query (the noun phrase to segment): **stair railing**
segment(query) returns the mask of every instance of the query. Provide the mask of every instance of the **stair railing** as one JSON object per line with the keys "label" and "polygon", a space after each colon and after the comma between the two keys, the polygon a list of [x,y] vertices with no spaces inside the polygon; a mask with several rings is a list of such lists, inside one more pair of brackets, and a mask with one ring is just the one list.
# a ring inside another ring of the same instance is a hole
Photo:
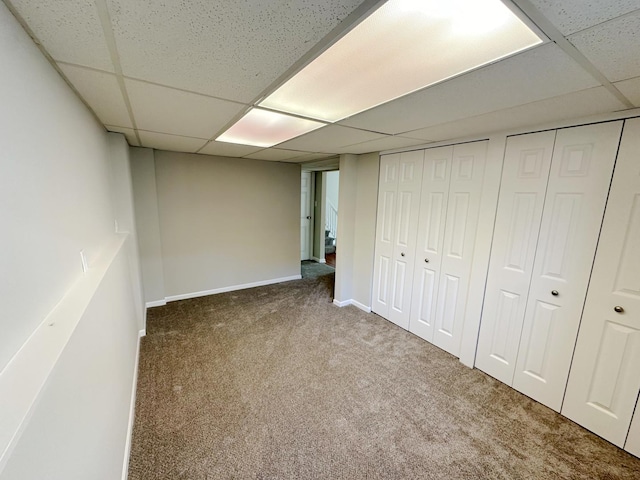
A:
{"label": "stair railing", "polygon": [[337,238],[337,233],[338,213],[337,208],[330,202],[328,202],[328,208],[326,218],[326,223],[325,230],[329,231],[329,236],[333,238]]}

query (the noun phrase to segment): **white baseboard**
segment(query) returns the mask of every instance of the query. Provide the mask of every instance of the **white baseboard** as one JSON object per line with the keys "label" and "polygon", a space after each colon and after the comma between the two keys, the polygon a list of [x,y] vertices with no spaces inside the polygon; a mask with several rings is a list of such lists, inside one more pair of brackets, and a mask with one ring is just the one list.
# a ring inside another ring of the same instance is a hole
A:
{"label": "white baseboard", "polygon": [[316,261],[318,263],[324,264],[326,263],[326,259],[322,259],[315,257],[311,257],[311,260]]}
{"label": "white baseboard", "polygon": [[132,436],[135,416],[135,411],[137,387],[138,371],[140,351],[141,338],[146,336],[146,330],[143,329],[138,332],[138,338],[135,358],[133,379],[132,384],[132,390],[129,417],[125,447],[123,468],[122,471],[122,480],[127,480],[128,476],[128,471],[131,449]]}
{"label": "white baseboard", "polygon": [[166,305],[166,300],[158,300],[156,301],[148,302],[145,304],[146,308],[151,308],[155,307],[162,306]]}
{"label": "white baseboard", "polygon": [[301,279],[301,274],[292,276],[266,280],[262,281],[219,288],[210,290],[170,296],[165,298],[166,302],[188,299],[228,292],[233,291],[268,285]]}
{"label": "white baseboard", "polygon": [[371,312],[371,308],[353,299],[350,301],[352,302],[351,304],[364,311],[367,313],[369,313]]}
{"label": "white baseboard", "polygon": [[339,307],[344,307],[350,305],[352,305],[368,313],[372,312],[371,311],[371,308],[353,299],[352,299],[341,301],[335,300],[334,298],[333,303]]}

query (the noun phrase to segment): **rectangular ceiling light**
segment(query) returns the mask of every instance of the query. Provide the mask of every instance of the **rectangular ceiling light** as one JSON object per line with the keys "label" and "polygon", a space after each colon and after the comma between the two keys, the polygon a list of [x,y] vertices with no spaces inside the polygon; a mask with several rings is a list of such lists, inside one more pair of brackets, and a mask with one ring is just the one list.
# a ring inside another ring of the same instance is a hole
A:
{"label": "rectangular ceiling light", "polygon": [[217,141],[261,147],[269,147],[325,126],[324,123],[299,118],[275,112],[254,108],[248,112],[237,122],[216,139]]}
{"label": "rectangular ceiling light", "polygon": [[258,105],[280,111],[331,122],[337,121],[428,86],[495,61],[541,43],[541,39],[500,0],[390,0],[265,99]]}

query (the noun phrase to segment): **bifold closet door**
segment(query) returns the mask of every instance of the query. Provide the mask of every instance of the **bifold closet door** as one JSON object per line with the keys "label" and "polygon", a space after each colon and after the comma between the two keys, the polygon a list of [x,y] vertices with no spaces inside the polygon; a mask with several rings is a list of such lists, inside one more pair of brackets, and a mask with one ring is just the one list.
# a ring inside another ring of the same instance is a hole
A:
{"label": "bifold closet door", "polygon": [[621,132],[622,122],[606,123],[559,130],[556,139],[540,232],[513,382],[514,388],[559,412],[562,403],[594,258]]}
{"label": "bifold closet door", "polygon": [[[588,293],[562,410],[564,415],[620,447],[624,445],[640,389],[640,153],[640,119],[626,121]],[[632,436],[632,440],[640,442],[640,437]]]}
{"label": "bifold closet door", "polygon": [[[509,139],[507,163],[515,161],[515,165],[505,165],[502,187],[507,195],[501,194],[488,280],[478,350],[477,367],[553,409],[560,411],[587,289],[621,130],[621,121],[558,130],[552,143],[553,131]],[[520,186],[524,178],[537,179],[528,191]],[[540,145],[528,144],[528,140],[542,140],[545,134],[549,136]],[[553,150],[551,164],[546,161],[552,144]],[[519,144],[518,149],[510,149],[512,140]]]}
{"label": "bifold closet door", "polygon": [[511,385],[517,357],[520,337],[535,256],[538,236],[556,134],[555,130],[507,138],[502,178],[483,310],[475,366],[503,382]]}
{"label": "bifold closet door", "polygon": [[433,342],[434,329],[438,291],[442,259],[442,249],[445,233],[445,223],[449,195],[450,177],[454,146],[448,146],[425,150],[419,224],[418,228],[416,254],[416,263],[414,271],[412,301],[409,330],[413,333],[428,341]]}
{"label": "bifold closet door", "polygon": [[425,155],[415,272],[414,273],[411,317],[409,330],[454,355],[459,355],[462,330],[472,263],[486,158],[487,141],[426,150]]}
{"label": "bifold closet door", "polygon": [[372,311],[406,329],[409,324],[411,293],[411,284],[415,259],[415,250],[424,150],[382,156],[379,189],[376,236]]}
{"label": "bifold closet door", "polygon": [[640,410],[637,402],[635,412],[631,422],[631,424],[627,438],[624,447],[624,449],[635,456],[640,457]]}

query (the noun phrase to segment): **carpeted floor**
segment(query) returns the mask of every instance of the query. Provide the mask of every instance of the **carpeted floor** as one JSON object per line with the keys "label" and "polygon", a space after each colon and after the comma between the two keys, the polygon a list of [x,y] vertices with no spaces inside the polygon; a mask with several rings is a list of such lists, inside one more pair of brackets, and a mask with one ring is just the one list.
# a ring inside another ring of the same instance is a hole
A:
{"label": "carpeted floor", "polygon": [[478,371],[467,368],[446,353],[373,314],[367,314],[353,307],[339,308],[331,304],[330,290],[333,275],[176,302],[149,310],[147,336],[142,340],[134,432],[129,479],[549,479],[640,479],[640,461],[543,406]]}
{"label": "carpeted floor", "polygon": [[314,261],[306,260],[301,262],[301,274],[303,278],[316,278],[325,275],[333,274],[335,272],[335,268],[326,264],[322,264]]}

